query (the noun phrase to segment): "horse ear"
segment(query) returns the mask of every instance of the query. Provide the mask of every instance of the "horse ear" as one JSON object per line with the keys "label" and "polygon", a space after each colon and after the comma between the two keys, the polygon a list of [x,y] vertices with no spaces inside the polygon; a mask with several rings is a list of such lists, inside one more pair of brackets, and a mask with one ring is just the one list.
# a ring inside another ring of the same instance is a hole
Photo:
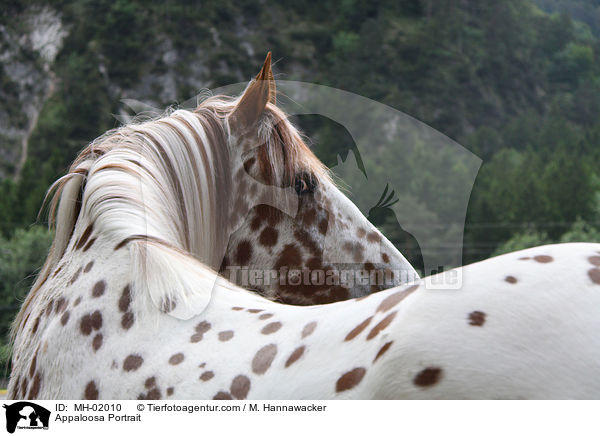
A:
{"label": "horse ear", "polygon": [[274,78],[271,67],[271,52],[269,52],[265,60],[263,67],[254,80],[248,86],[231,115],[234,120],[246,128],[250,127],[255,124],[262,114],[268,102],[276,104],[276,87]]}

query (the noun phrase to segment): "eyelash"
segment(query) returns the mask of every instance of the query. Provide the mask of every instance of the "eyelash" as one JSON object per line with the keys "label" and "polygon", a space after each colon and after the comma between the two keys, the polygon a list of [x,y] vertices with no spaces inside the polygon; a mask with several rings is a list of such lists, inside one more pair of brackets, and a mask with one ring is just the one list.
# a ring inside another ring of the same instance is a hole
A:
{"label": "eyelash", "polygon": [[312,194],[316,190],[317,184],[315,179],[310,174],[303,173],[296,176],[295,183],[295,189],[298,195]]}

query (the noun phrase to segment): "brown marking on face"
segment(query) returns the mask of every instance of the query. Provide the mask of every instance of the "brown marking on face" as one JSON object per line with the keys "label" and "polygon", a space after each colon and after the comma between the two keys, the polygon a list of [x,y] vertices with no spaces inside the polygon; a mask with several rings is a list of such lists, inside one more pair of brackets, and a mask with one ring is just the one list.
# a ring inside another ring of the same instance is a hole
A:
{"label": "brown marking on face", "polygon": [[301,254],[299,250],[294,244],[288,244],[284,246],[274,267],[277,270],[282,267],[286,266],[290,268],[295,267],[302,267],[302,258]]}
{"label": "brown marking on face", "polygon": [[313,226],[316,221],[317,217],[317,212],[315,208],[314,207],[308,209],[302,213],[301,217],[302,223],[305,228]]}
{"label": "brown marking on face", "polygon": [[247,173],[249,173],[252,167],[256,161],[255,157],[251,157],[245,161],[243,165],[246,172]]}
{"label": "brown marking on face", "polygon": [[181,363],[184,359],[184,354],[180,352],[179,353],[173,354],[169,359],[169,364],[173,365],[177,365]]}
{"label": "brown marking on face", "polygon": [[129,311],[125,313],[124,313],[121,318],[121,325],[123,329],[127,330],[131,328],[134,323],[135,318],[133,312]]}
{"label": "brown marking on face", "polygon": [[127,312],[129,309],[131,301],[131,293],[130,286],[128,285],[126,286],[125,286],[119,299],[118,304],[119,311],[123,312]]}
{"label": "brown marking on face", "polygon": [[102,345],[103,341],[103,336],[101,333],[97,333],[99,334],[96,334],[94,338],[93,337],[92,346],[95,353]]}
{"label": "brown marking on face", "polygon": [[102,326],[102,316],[100,312],[101,311],[96,310],[90,315],[91,327],[95,330],[99,330]]}
{"label": "brown marking on face", "polygon": [[263,222],[266,221],[270,226],[275,227],[283,218],[283,213],[278,209],[265,204],[261,204],[257,206],[256,205],[255,210],[257,215]]}
{"label": "brown marking on face", "polygon": [[84,273],[88,273],[92,268],[94,264],[94,261],[90,261],[85,267],[84,269]]}
{"label": "brown marking on face", "polygon": [[534,260],[540,263],[549,263],[553,261],[554,260],[553,257],[552,257],[548,255],[538,255],[533,257]]}
{"label": "brown marking on face", "polygon": [[366,231],[364,228],[358,228],[356,232],[358,238],[364,238],[367,232]]}
{"label": "brown marking on face", "polygon": [[303,338],[305,338],[313,333],[316,328],[317,324],[316,320],[311,322],[305,325],[302,331],[301,336]]}
{"label": "brown marking on face", "polygon": [[518,260],[530,260],[530,257],[526,256],[518,258]]}
{"label": "brown marking on face", "polygon": [[239,400],[246,399],[248,393],[250,389],[251,384],[249,378],[244,375],[237,375],[233,380],[230,387],[230,391],[233,397]]}
{"label": "brown marking on face", "polygon": [[231,309],[234,311],[241,311],[245,309],[242,307],[232,307]]}
{"label": "brown marking on face", "polygon": [[94,381],[90,381],[86,386],[84,392],[84,399],[87,400],[97,400],[99,396],[99,392],[97,387]]}
{"label": "brown marking on face", "polygon": [[277,243],[278,239],[278,231],[271,227],[265,227],[261,233],[259,237],[259,243],[266,247],[272,247]]}
{"label": "brown marking on face", "polygon": [[233,338],[234,334],[235,333],[231,330],[227,330],[229,331],[223,331],[218,333],[218,337],[220,341],[224,342],[228,341]]}
{"label": "brown marking on face", "polygon": [[205,371],[200,375],[199,379],[204,382],[209,380],[213,378],[214,376],[214,372],[212,371]]}
{"label": "brown marking on face", "polygon": [[295,362],[303,355],[305,350],[305,346],[303,345],[294,350],[289,357],[286,362],[285,365],[286,368],[293,364]]}
{"label": "brown marking on face", "polygon": [[328,220],[324,218],[319,221],[318,228],[319,232],[323,235],[326,235],[328,228]]}
{"label": "brown marking on face", "polygon": [[93,230],[93,223],[92,223],[87,226],[79,240],[76,245],[76,249],[80,249],[85,245],[91,234]]}
{"label": "brown marking on face", "polygon": [[168,396],[172,396],[174,392],[174,387],[168,387],[166,391],[167,395]]}
{"label": "brown marking on face", "polygon": [[64,327],[66,325],[68,321],[70,316],[70,312],[69,311],[65,311],[61,317],[61,323]]}
{"label": "brown marking on face", "polygon": [[358,367],[344,374],[337,380],[336,385],[336,391],[337,393],[352,389],[358,385],[362,380],[366,372],[366,368]]}
{"label": "brown marking on face", "polygon": [[381,257],[383,262],[385,263],[389,263],[390,262],[389,255],[385,253],[381,253]]}
{"label": "brown marking on face", "polygon": [[82,299],[81,295],[79,298],[78,296],[74,302],[73,306],[75,307],[79,305]]}
{"label": "brown marking on face", "polygon": [[366,340],[370,340],[378,335],[378,333],[388,327],[395,317],[397,313],[398,312],[393,312],[389,314],[376,325],[374,326],[367,336]]}
{"label": "brown marking on face", "polygon": [[272,322],[268,324],[261,330],[261,334],[267,335],[271,334],[277,331],[281,328],[282,324],[279,322]]}
{"label": "brown marking on face", "polygon": [[250,313],[256,314],[254,313],[259,313],[263,311],[263,309],[248,309],[246,310]]}
{"label": "brown marking on face", "polygon": [[349,332],[345,338],[344,341],[349,341],[353,339],[357,336],[369,325],[373,318],[372,316],[366,319]]}
{"label": "brown marking on face", "polygon": [[588,270],[588,275],[592,282],[596,284],[600,284],[600,269],[596,268],[595,268]]}
{"label": "brown marking on face", "polygon": [[442,374],[442,369],[435,367],[427,367],[421,371],[414,377],[413,382],[416,385],[422,387],[430,387],[434,385],[440,381]]}
{"label": "brown marking on face", "polygon": [[219,391],[213,398],[213,400],[233,400],[233,398],[229,393],[221,391]]}
{"label": "brown marking on face", "polygon": [[380,234],[376,232],[371,232],[367,234],[367,239],[369,243],[380,243],[382,240],[382,238]]}
{"label": "brown marking on face", "polygon": [[89,240],[89,242],[84,246],[83,251],[84,252],[88,251],[93,245],[95,242],[97,238],[92,238],[94,239]]}
{"label": "brown marking on face", "polygon": [[274,315],[270,313],[263,313],[265,314],[261,314],[259,317],[260,320],[265,320],[270,318]]}
{"label": "brown marking on face", "polygon": [[169,296],[168,296],[164,298],[163,299],[161,307],[161,311],[164,313],[169,313],[175,309],[177,305],[177,301]]}
{"label": "brown marking on face", "polygon": [[157,400],[161,399],[162,396],[160,390],[157,388],[153,388],[155,389],[150,390],[146,396],[146,399],[151,400]]}
{"label": "brown marking on face", "polygon": [[511,284],[513,284],[517,283],[517,279],[513,276],[509,276],[511,275],[505,277],[505,281]]}
{"label": "brown marking on face", "polygon": [[247,239],[239,243],[236,249],[234,258],[238,266],[248,265],[249,262],[252,256],[252,251],[253,251],[251,243]]}
{"label": "brown marking on face", "polygon": [[156,386],[156,377],[152,376],[154,377],[147,378],[144,384],[144,385],[146,389],[150,389]]}
{"label": "brown marking on face", "polygon": [[125,359],[123,363],[123,369],[128,372],[138,370],[143,363],[143,359],[140,355],[134,354],[129,354]]}
{"label": "brown marking on face", "polygon": [[277,346],[274,344],[270,344],[265,346],[258,350],[253,359],[252,364],[252,369],[255,374],[261,375],[265,373],[270,367],[277,353]]}
{"label": "brown marking on face", "polygon": [[386,312],[394,307],[409,295],[418,289],[420,285],[412,285],[406,289],[395,293],[385,298],[380,304],[377,309],[377,312]]}
{"label": "brown marking on face", "polygon": [[364,247],[358,242],[348,241],[343,244],[342,248],[347,252],[352,255],[354,262],[358,263],[362,261],[364,256]]}
{"label": "brown marking on face", "polygon": [[92,290],[92,297],[97,298],[103,295],[105,291],[106,287],[106,282],[102,280],[99,280],[94,286]]}
{"label": "brown marking on face", "polygon": [[393,343],[393,341],[390,341],[388,342],[382,346],[376,355],[373,361],[374,364],[384,353],[386,353]]}

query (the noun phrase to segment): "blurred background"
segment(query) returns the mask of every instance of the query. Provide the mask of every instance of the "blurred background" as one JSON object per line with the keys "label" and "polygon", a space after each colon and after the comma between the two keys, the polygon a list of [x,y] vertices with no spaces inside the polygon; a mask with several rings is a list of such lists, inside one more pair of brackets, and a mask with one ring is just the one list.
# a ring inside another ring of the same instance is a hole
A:
{"label": "blurred background", "polygon": [[[562,241],[600,241],[600,48],[600,0],[439,0],[239,1],[109,0],[20,1],[2,0],[0,4],[0,362],[7,362],[6,332],[46,255],[52,236],[46,228],[46,216],[36,219],[45,192],[51,182],[64,173],[79,150],[101,133],[120,124],[113,115],[126,113],[121,99],[135,99],[160,108],[186,101],[202,90],[248,80],[256,74],[268,50],[274,52],[276,78],[329,85],[379,101],[418,119],[461,144],[483,160],[468,206],[462,260],[465,264],[529,246]],[[312,139],[314,152],[329,165],[335,164],[337,155],[351,148],[351,139],[343,127],[319,116],[298,116],[295,120]],[[393,213],[388,213],[384,202],[369,216],[414,264],[419,264],[419,244],[398,226]],[[417,190],[439,190],[441,199],[449,185],[437,183],[429,173],[413,178]],[[367,167],[369,155],[361,156]]]}

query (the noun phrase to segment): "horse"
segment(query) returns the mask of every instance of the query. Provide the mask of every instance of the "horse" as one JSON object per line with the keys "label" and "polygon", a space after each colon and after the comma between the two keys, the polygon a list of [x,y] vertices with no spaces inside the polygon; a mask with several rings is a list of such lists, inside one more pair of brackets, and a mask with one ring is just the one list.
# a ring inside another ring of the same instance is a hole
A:
{"label": "horse", "polygon": [[[422,279],[333,185],[325,170],[276,106],[269,55],[261,72],[238,99],[209,98],[193,112],[177,111],[160,119],[118,129],[93,142],[75,161],[68,175],[57,183],[52,209],[56,211],[56,236],[48,259],[14,322],[14,349],[8,397],[35,399],[342,399],[493,398],[596,398],[600,392],[600,319],[595,310],[600,302],[600,244],[568,244],[540,247],[501,256]],[[394,288],[382,290],[366,281],[345,288],[335,279],[331,284],[294,285],[298,267],[326,271],[337,280],[336,267],[322,256],[329,251],[348,256],[370,273],[400,268]],[[259,269],[266,265],[279,272],[275,281],[258,283],[255,290],[239,286],[241,273],[229,280],[217,272],[233,265]],[[463,279],[459,289],[443,287],[457,276]],[[258,207],[251,208],[250,198],[258,198]]]}

